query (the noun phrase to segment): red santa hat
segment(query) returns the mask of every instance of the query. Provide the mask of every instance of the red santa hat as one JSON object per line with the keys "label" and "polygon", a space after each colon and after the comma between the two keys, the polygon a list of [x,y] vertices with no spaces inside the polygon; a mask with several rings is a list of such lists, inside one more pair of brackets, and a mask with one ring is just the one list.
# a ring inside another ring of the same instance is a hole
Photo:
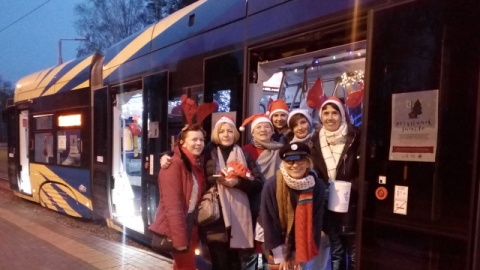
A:
{"label": "red santa hat", "polygon": [[223,116],[219,119],[218,120],[215,124],[215,127],[213,128],[217,128],[218,125],[224,123],[228,123],[234,126],[234,127],[236,126],[234,120],[230,116],[226,115]]}
{"label": "red santa hat", "polygon": [[239,129],[239,130],[243,132],[245,130],[245,126],[249,123],[251,122],[251,131],[253,132],[254,129],[257,124],[262,123],[269,123],[272,127],[273,129],[273,126],[270,120],[266,114],[262,113],[257,113],[245,119],[242,125]]}
{"label": "red santa hat", "polygon": [[330,104],[334,104],[339,108],[342,120],[342,124],[346,122],[346,118],[345,109],[343,104],[337,96],[333,96],[324,101],[319,111],[320,120],[321,122],[321,115],[322,109],[325,105]]}
{"label": "red santa hat", "polygon": [[272,117],[272,115],[278,112],[282,112],[288,115],[289,114],[289,110],[288,106],[284,100],[282,99],[278,99],[270,103],[267,113],[267,114],[270,120]]}

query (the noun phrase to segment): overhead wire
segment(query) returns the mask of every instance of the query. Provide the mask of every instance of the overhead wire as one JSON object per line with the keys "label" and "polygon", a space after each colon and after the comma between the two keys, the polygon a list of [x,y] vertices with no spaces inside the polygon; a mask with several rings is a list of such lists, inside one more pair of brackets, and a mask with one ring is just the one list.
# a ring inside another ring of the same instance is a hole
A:
{"label": "overhead wire", "polygon": [[0,33],[9,28],[21,20],[37,10],[49,2],[51,1],[49,0],[47,0],[47,1],[41,4],[26,14],[21,17],[0,30]]}

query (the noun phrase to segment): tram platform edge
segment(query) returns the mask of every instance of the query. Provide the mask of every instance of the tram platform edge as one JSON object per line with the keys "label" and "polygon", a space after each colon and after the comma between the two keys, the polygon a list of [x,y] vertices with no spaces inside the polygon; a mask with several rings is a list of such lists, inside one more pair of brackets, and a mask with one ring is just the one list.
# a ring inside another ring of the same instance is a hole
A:
{"label": "tram platform edge", "polygon": [[[51,215],[43,213],[38,207],[25,205],[24,200],[10,199],[13,197],[5,195],[9,192],[3,189],[8,182],[0,179],[1,186],[0,194],[4,194],[0,199],[0,237],[1,241],[0,246],[0,269],[53,269],[65,270],[74,269],[151,269],[168,270],[172,268],[172,260],[159,254],[101,237],[97,236],[93,231],[80,229],[55,218]],[[29,253],[28,260],[17,260],[22,257]]]}

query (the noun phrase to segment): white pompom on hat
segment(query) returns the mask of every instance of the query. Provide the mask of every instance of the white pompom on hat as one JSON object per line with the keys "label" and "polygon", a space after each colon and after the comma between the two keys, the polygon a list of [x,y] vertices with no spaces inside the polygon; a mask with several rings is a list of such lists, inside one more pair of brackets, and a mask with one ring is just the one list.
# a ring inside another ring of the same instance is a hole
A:
{"label": "white pompom on hat", "polygon": [[297,114],[301,114],[302,115],[309,121],[311,129],[312,127],[313,129],[313,121],[308,111],[309,110],[303,109],[294,109],[289,113],[287,123],[290,129],[292,128],[290,125],[290,121],[293,116]]}
{"label": "white pompom on hat", "polygon": [[288,115],[289,114],[289,110],[288,106],[284,100],[282,99],[278,99],[270,103],[267,113],[267,114],[270,120],[272,118],[273,114],[280,112],[282,112]]}
{"label": "white pompom on hat", "polygon": [[345,109],[343,104],[338,97],[334,96],[333,96],[329,98],[321,105],[319,112],[320,121],[321,121],[321,117],[322,109],[325,105],[330,104],[334,104],[339,108],[342,120],[342,123],[346,123],[346,118]]}
{"label": "white pompom on hat", "polygon": [[259,114],[255,114],[245,119],[242,125],[239,129],[241,132],[245,131],[245,126],[249,123],[251,122],[251,131],[252,133],[254,129],[257,124],[262,123],[269,123],[272,127],[273,129],[273,126],[270,120],[266,114],[262,113],[257,113]]}

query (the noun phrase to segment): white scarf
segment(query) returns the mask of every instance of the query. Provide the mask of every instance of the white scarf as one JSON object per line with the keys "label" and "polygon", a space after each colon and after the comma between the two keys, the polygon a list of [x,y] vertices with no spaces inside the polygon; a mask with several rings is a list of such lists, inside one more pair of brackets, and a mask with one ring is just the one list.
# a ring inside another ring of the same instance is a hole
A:
{"label": "white scarf", "polygon": [[[219,196],[222,208],[222,212],[225,225],[226,228],[231,227],[230,248],[239,248],[243,249],[248,248],[253,248],[253,236],[252,219],[250,209],[249,200],[247,194],[240,190],[235,188],[230,188],[218,183],[218,188]],[[229,155],[226,162],[224,161],[223,156],[219,147],[217,147],[217,156],[216,171],[218,172],[225,168],[228,163],[232,161],[240,162],[247,166],[245,158],[241,149],[239,146],[235,145]]]}
{"label": "white scarf", "polygon": [[290,177],[283,166],[280,166],[280,170],[283,176],[283,178],[287,186],[295,190],[306,190],[313,187],[315,184],[314,176],[310,175],[300,179],[293,178],[291,176]]}
{"label": "white scarf", "polygon": [[346,123],[342,123],[339,128],[339,129],[333,132],[327,131],[323,126],[319,133],[319,137],[322,154],[327,168],[328,176],[330,180],[336,180],[337,167],[343,151],[345,145],[348,128]]}

